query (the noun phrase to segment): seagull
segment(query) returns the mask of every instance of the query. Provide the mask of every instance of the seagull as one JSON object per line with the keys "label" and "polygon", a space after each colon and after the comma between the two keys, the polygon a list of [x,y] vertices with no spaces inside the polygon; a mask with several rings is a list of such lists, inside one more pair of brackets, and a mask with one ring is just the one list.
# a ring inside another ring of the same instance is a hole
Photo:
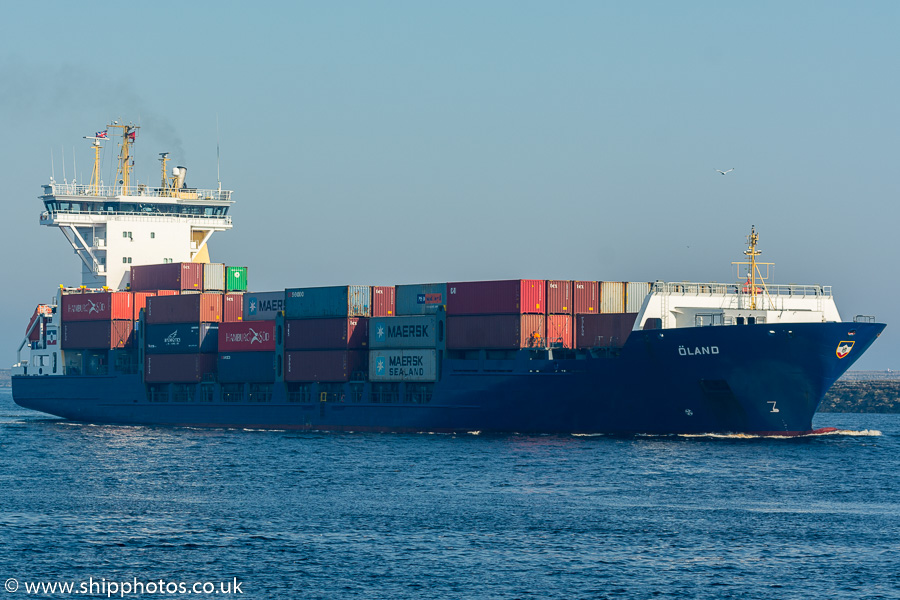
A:
{"label": "seagull", "polygon": [[716,169],[716,173],[717,172],[721,174],[724,175],[734,170],[734,168],[732,168],[726,171],[723,171]]}

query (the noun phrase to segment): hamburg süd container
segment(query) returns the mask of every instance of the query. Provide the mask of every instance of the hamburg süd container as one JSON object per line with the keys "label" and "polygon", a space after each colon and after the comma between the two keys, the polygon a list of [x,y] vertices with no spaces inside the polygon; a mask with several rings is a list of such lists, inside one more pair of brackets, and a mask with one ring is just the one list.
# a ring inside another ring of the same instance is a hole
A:
{"label": "hamburg s\u00fcd container", "polygon": [[234,322],[220,324],[218,331],[218,348],[220,353],[229,352],[259,352],[276,351],[275,325],[275,320],[268,321]]}
{"label": "hamburg s\u00fcd container", "polygon": [[222,318],[223,322],[239,322],[243,320],[243,293],[230,292],[223,295],[223,307]]}
{"label": "hamburg s\u00fcd container", "polygon": [[218,322],[222,321],[223,295],[218,293],[201,293],[197,294],[182,294],[174,296],[157,296],[147,298],[146,321],[150,324],[198,322]]}
{"label": "hamburg s\u00fcd container", "polygon": [[395,315],[395,286],[372,286],[371,290],[372,298],[372,310],[371,315],[378,317],[389,317]]}
{"label": "hamburg s\u00fcd container", "polygon": [[60,341],[62,349],[105,349],[128,348],[132,347],[134,323],[130,320],[96,321],[64,321],[61,326]]}
{"label": "hamburg s\u00fcd container", "polygon": [[546,330],[545,315],[524,314],[526,315],[495,315],[447,316],[447,349],[515,349],[545,346]]}
{"label": "hamburg s\u00fcd container", "polygon": [[418,316],[375,317],[369,318],[369,347],[383,349],[418,348],[435,348],[439,343],[443,343],[444,331],[444,321],[436,315],[416,315]]}
{"label": "hamburg s\u00fcd container", "polygon": [[650,291],[650,282],[626,282],[626,300],[625,313],[639,313],[644,300]]}
{"label": "hamburg s\u00fcd container", "polygon": [[600,313],[614,314],[625,312],[625,292],[626,286],[624,282],[613,282],[603,281],[599,282],[600,290]]}
{"label": "hamburg s\u00fcd container", "polygon": [[222,263],[205,263],[203,266],[203,291],[212,291],[225,292],[225,265]]}
{"label": "hamburg s\u00fcd container", "polygon": [[274,381],[276,376],[276,352],[271,351],[263,352],[220,352],[218,356],[218,382],[223,383],[270,383]]}
{"label": "hamburg s\u00fcd container", "polygon": [[447,283],[430,283],[428,284],[411,284],[395,286],[396,297],[395,302],[395,315],[411,315],[432,314],[436,312],[439,307],[447,304]]}
{"label": "hamburg s\u00fcd container", "polygon": [[293,288],[285,290],[285,317],[289,319],[299,319],[341,317],[367,317],[371,315],[371,287],[362,285],[306,288]]}
{"label": "hamburg s\u00fcd container", "polygon": [[244,294],[243,303],[243,321],[274,320],[279,312],[284,311],[285,301],[285,292],[282,290],[274,292],[248,292]]}
{"label": "hamburg s\u00fcd container", "polygon": [[595,281],[573,281],[573,300],[574,314],[596,314],[600,312],[599,282]]}
{"label": "hamburg s\u00fcd container", "polygon": [[574,332],[575,348],[607,347],[622,347],[630,334],[637,316],[635,313],[617,313],[615,314],[580,315],[575,316]]}
{"label": "hamburg s\u00fcd container", "polygon": [[546,285],[547,296],[546,305],[548,314],[571,314],[573,310],[573,295],[572,288],[573,282],[568,280],[547,280]]}
{"label": "hamburg s\u00fcd container", "polygon": [[368,344],[368,318],[353,317],[349,318],[297,319],[285,320],[285,330],[284,349],[289,350],[315,350],[366,349]]}
{"label": "hamburg s\u00fcd container", "polygon": [[369,380],[377,382],[399,382],[403,381],[420,382],[434,382],[437,378],[437,351],[433,349],[384,349],[369,351]]}
{"label": "hamburg s\u00fcd container", "polygon": [[217,354],[193,353],[189,354],[146,354],[144,365],[144,380],[149,383],[196,383],[205,380],[213,380],[217,371]]}
{"label": "hamburg s\u00fcd container", "polygon": [[145,325],[144,338],[146,354],[173,354],[210,353],[218,351],[218,323],[204,323],[192,322],[190,323],[152,324]]}
{"label": "hamburg s\u00fcd container", "polygon": [[66,293],[62,296],[61,311],[61,321],[91,321],[132,320],[134,312],[132,292],[122,291],[111,292]]}
{"label": "hamburg s\u00fcd container", "polygon": [[364,379],[368,367],[367,360],[367,351],[353,350],[326,350],[304,351],[290,351],[285,353],[285,365],[284,369],[286,381],[313,382],[345,382],[353,378]]}
{"label": "hamburg s\u00fcd container", "polygon": [[466,282],[448,283],[447,314],[452,315],[522,314],[542,314],[546,313],[545,298],[545,280],[524,280],[515,280]]}
{"label": "hamburg s\u00fcd container", "polygon": [[552,347],[573,348],[574,340],[572,324],[572,315],[562,314],[547,315],[547,343]]}
{"label": "hamburg s\u00fcd container", "polygon": [[226,268],[226,291],[246,291],[248,288],[248,271],[247,267],[238,267],[230,266]]}
{"label": "hamburg s\u00fcd container", "polygon": [[142,265],[131,267],[130,291],[172,290],[185,291],[203,291],[203,275],[204,265],[200,263],[185,262],[183,263],[169,263],[149,265]]}

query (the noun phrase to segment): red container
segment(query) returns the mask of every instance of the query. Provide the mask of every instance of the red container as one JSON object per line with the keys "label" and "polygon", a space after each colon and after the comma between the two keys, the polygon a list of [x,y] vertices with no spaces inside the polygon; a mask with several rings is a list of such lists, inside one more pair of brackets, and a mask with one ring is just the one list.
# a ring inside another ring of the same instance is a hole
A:
{"label": "red container", "polygon": [[346,318],[307,319],[285,321],[285,334],[284,349],[289,350],[312,350],[365,349],[368,345],[368,318],[356,317]]}
{"label": "red container", "polygon": [[574,314],[598,314],[600,306],[599,291],[599,283],[596,281],[573,281],[573,298]]}
{"label": "red container", "polygon": [[60,335],[62,349],[107,349],[128,348],[132,347],[134,325],[132,320],[102,321],[85,321],[63,322]]}
{"label": "red container", "polygon": [[546,326],[544,315],[478,315],[476,316],[448,316],[447,321],[447,348],[452,349],[514,349],[545,346]]}
{"label": "red container", "polygon": [[243,321],[243,293],[226,293],[223,298],[223,322],[230,323]]}
{"label": "red container", "polygon": [[613,313],[611,314],[588,314],[575,316],[574,334],[575,348],[606,347],[622,347],[630,334],[638,313]]}
{"label": "red container", "polygon": [[184,291],[188,290],[199,291],[203,290],[203,274],[204,264],[187,262],[135,266],[131,268],[131,281],[130,285],[132,291],[145,291],[166,289]]}
{"label": "red container", "polygon": [[552,347],[574,348],[574,339],[571,315],[556,314],[547,316],[547,342]]}
{"label": "red container", "polygon": [[356,377],[364,377],[368,367],[368,352],[357,350],[323,350],[319,351],[293,351],[285,353],[285,381],[324,382],[345,382]]}
{"label": "red container", "polygon": [[573,309],[572,285],[573,281],[563,280],[549,280],[546,282],[547,296],[547,314],[571,314]]}
{"label": "red container", "polygon": [[258,351],[276,351],[275,332],[275,321],[249,321],[247,322],[225,322],[219,325],[218,334],[218,349],[220,353],[231,352]]}
{"label": "red container", "polygon": [[61,315],[63,321],[98,321],[121,320],[132,320],[134,312],[132,293],[126,292],[97,292],[66,294],[62,296]]}
{"label": "red container", "polygon": [[505,280],[503,281],[461,282],[447,284],[447,313],[453,315],[533,314],[545,314],[545,280]]}
{"label": "red container", "polygon": [[395,305],[395,290],[394,286],[372,286],[372,317],[382,317],[395,316],[396,312]]}
{"label": "red container", "polygon": [[151,383],[196,383],[206,380],[212,380],[217,370],[217,362],[218,354],[149,354],[145,356],[144,381]]}
{"label": "red container", "polygon": [[147,298],[156,295],[156,291],[145,291],[141,292],[135,292],[133,295],[133,301],[134,305],[133,310],[133,320],[138,320],[141,310],[146,308],[146,304]]}
{"label": "red container", "polygon": [[149,324],[208,322],[221,322],[223,294],[213,293],[200,293],[198,294],[183,294],[172,296],[157,296],[147,298],[146,321]]}

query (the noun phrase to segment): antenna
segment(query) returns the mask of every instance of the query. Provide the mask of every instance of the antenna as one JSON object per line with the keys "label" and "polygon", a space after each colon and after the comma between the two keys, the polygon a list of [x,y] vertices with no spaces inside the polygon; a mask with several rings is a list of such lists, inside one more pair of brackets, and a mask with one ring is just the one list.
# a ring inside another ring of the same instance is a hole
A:
{"label": "antenna", "polygon": [[72,151],[73,157],[73,184],[76,184],[77,180],[77,168],[76,161],[75,148],[73,144],[73,153]]}
{"label": "antenna", "polygon": [[218,191],[221,192],[220,167],[220,149],[219,130],[218,115],[216,112],[216,118],[217,140],[217,173]]}
{"label": "antenna", "polygon": [[61,145],[62,162],[64,179],[64,183],[67,184],[67,178],[65,168],[65,167],[64,146]]}
{"label": "antenna", "polygon": [[54,160],[52,152],[52,147],[50,151],[51,157],[51,182],[55,182],[55,175]]}

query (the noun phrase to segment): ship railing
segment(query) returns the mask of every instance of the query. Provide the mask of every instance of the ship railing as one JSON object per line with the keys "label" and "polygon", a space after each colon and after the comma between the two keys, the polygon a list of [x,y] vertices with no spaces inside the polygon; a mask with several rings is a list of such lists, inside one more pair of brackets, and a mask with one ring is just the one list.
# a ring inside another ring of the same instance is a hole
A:
{"label": "ship railing", "polygon": [[223,222],[230,225],[232,221],[232,217],[228,215],[217,215],[195,214],[180,212],[136,211],[108,211],[104,210],[88,211],[81,210],[75,211],[63,210],[59,211],[43,211],[40,216],[41,224],[48,224],[60,219],[71,221],[91,222],[93,216],[129,216],[152,217],[175,217],[185,219],[197,219]]}
{"label": "ship railing", "polygon": [[[697,296],[718,296],[727,295],[750,296],[750,286],[745,283],[724,283],[710,282],[706,283],[686,282],[663,282],[659,281],[652,284],[651,292],[671,295],[675,294]],[[832,297],[832,286],[826,286],[807,284],[767,284],[764,289],[762,284],[757,283],[757,296],[767,293],[771,296],[784,296],[804,298],[809,297]]]}
{"label": "ship railing", "polygon": [[125,187],[121,186],[62,183],[53,182],[44,186],[45,195],[64,196],[73,196],[97,198],[113,198],[123,196],[159,197],[189,200],[218,201],[230,201],[231,190],[187,188],[167,188],[151,187],[143,184]]}

